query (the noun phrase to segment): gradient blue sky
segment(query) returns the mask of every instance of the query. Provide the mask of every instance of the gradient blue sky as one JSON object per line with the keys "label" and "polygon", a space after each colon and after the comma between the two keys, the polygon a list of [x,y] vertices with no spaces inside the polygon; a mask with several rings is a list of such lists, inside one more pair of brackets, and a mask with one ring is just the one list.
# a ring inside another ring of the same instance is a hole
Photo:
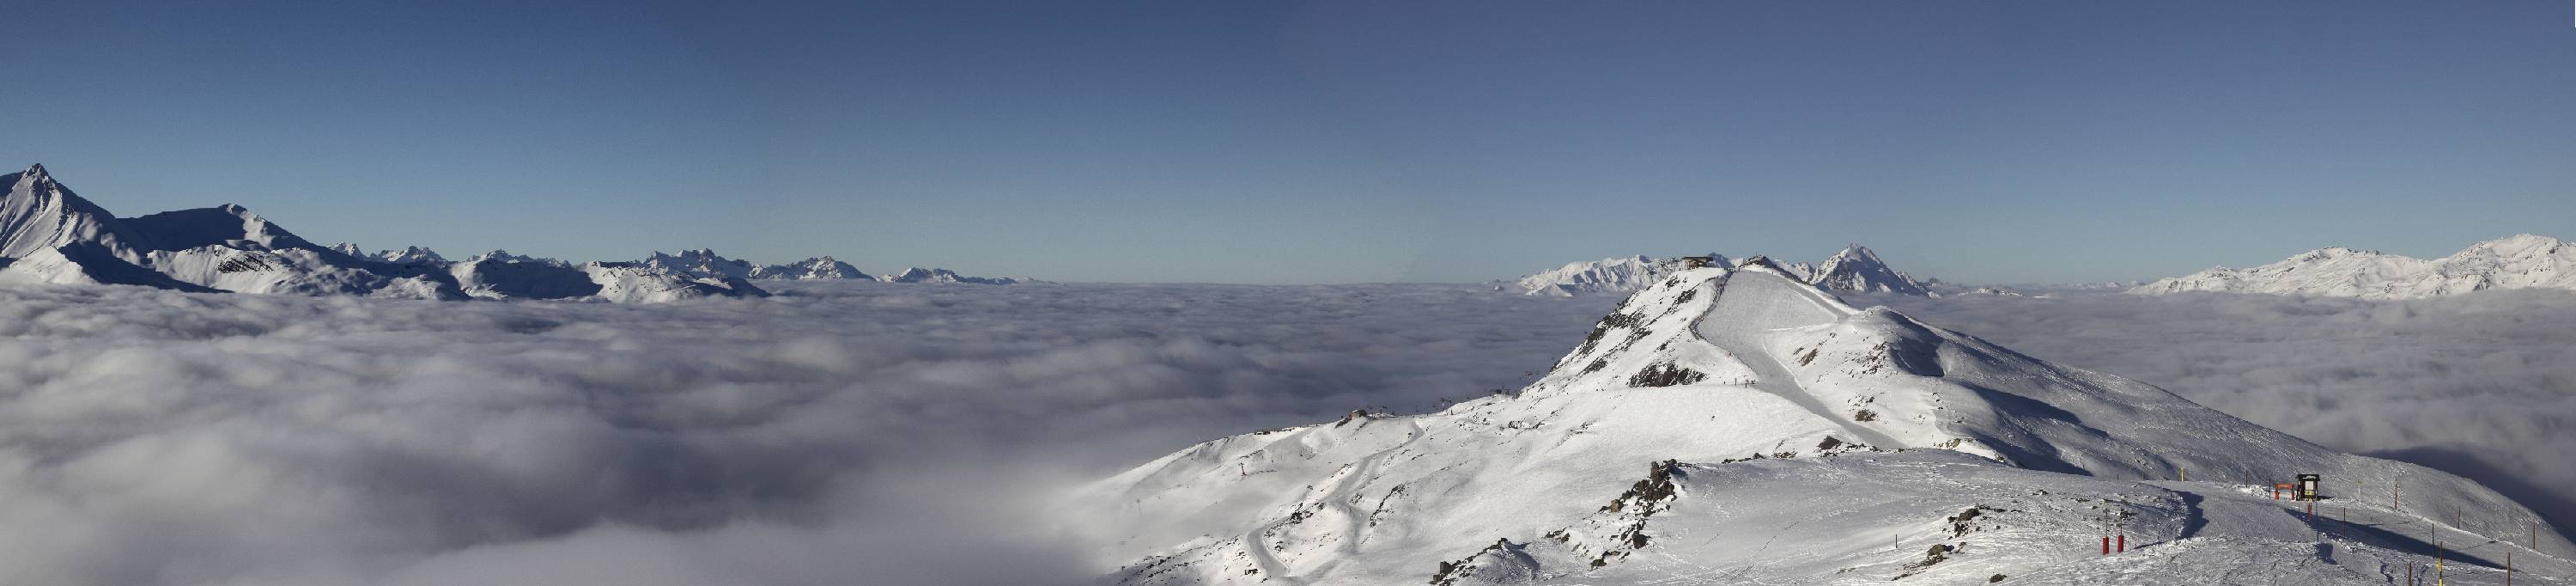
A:
{"label": "gradient blue sky", "polygon": [[1716,251],[1815,259],[1855,240],[1915,274],[1966,282],[2051,282],[2162,277],[2338,244],[2430,257],[2508,233],[2576,234],[2576,18],[2567,2],[1825,2],[1522,3],[1026,2],[165,2],[16,0],[0,40],[0,163],[42,162],[82,194],[123,215],[236,202],[317,240],[612,260],[693,246],[772,263],[827,253],[875,272],[917,265],[1068,280],[1262,282],[1479,281],[1605,256]]}

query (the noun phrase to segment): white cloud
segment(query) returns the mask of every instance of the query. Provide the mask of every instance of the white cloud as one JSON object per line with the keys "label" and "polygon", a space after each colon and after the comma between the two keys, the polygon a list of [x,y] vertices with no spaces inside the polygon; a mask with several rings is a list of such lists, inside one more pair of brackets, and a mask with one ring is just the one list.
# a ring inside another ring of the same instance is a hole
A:
{"label": "white cloud", "polygon": [[[1279,287],[1151,285],[955,287],[861,284],[786,284],[777,298],[653,305],[466,303],[174,293],[134,288],[0,288],[0,512],[0,583],[97,584],[1030,584],[1089,578],[1067,545],[1030,522],[1060,489],[1212,437],[1331,418],[1361,405],[1413,410],[1522,383],[1567,350],[1616,299],[1537,299],[1448,286]],[[1866,299],[2048,359],[2145,380],[2222,409],[2341,449],[2379,453],[2465,473],[2569,521],[2575,474],[2576,349],[2576,294],[2506,292],[2401,303],[2259,297]]]}
{"label": "white cloud", "polygon": [[1609,304],[1526,298],[1441,286],[1254,287],[1200,286],[946,287],[861,284],[790,284],[779,297],[645,306],[544,303],[460,303],[238,295],[189,295],[135,288],[0,288],[0,496],[0,583],[101,584],[654,584],[1041,583],[1088,578],[1064,547],[1025,522],[1059,488],[1205,439],[1261,427],[1316,421],[1364,404],[1411,410],[1520,383],[1565,351]]}

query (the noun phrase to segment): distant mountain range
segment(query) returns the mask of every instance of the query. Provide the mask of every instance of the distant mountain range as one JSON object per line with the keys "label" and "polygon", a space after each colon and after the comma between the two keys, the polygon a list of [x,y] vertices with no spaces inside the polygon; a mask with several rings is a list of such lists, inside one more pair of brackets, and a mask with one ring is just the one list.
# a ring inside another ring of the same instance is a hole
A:
{"label": "distant mountain range", "polygon": [[701,248],[670,256],[657,252],[642,261],[578,263],[516,255],[498,250],[455,262],[421,246],[368,253],[350,242],[324,248],[238,205],[228,205],[121,218],[78,196],[37,164],[22,172],[0,176],[9,191],[0,202],[0,283],[115,284],[198,292],[279,293],[431,299],[571,299],[631,303],[652,303],[696,298],[766,296],[753,280],[869,279],[908,283],[1015,284],[1025,279],[966,277],[944,269],[912,269],[879,280],[828,256],[788,264],[762,265],[725,258]]}
{"label": "distant mountain range", "polygon": [[[1634,293],[1685,267],[1683,257],[1659,258],[1640,255],[1571,263],[1559,268],[1496,284],[1497,289],[1514,290],[1531,295],[1569,296]],[[1819,263],[1783,263],[1771,261],[1771,265],[1801,281],[1832,291],[1862,293],[1887,293],[1922,296],[1938,296],[1939,280],[1919,281],[1905,273],[1891,269],[1871,249],[1853,244]],[[1712,264],[1731,266],[1741,263],[1716,253],[1709,253]]]}
{"label": "distant mountain range", "polygon": [[2222,292],[2355,297],[2369,299],[2401,299],[2452,295],[2484,290],[2538,288],[2576,290],[2576,248],[2557,238],[2525,234],[2477,243],[2457,253],[2437,259],[2421,259],[2373,251],[2336,247],[2310,251],[2278,262],[2241,270],[2222,266],[2184,276],[2160,280],[2130,289],[2129,293],[2152,295],[2191,292]]}

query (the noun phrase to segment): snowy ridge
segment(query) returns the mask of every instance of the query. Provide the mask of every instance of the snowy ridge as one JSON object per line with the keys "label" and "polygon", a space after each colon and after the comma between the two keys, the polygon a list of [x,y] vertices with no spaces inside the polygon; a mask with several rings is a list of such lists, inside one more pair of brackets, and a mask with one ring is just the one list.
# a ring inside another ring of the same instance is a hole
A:
{"label": "snowy ridge", "polygon": [[746,279],[754,270],[754,265],[746,261],[730,259],[717,255],[710,249],[684,250],[677,255],[665,255],[657,250],[640,263],[644,266],[667,272],[705,278]]}
{"label": "snowy ridge", "polygon": [[[2428,541],[2479,543],[2514,537],[2494,526],[2454,527],[2416,513],[2460,507],[2496,518],[2533,519],[2529,510],[2470,481],[2426,468],[2335,452],[2218,412],[2143,383],[2049,364],[1879,308],[1856,309],[1762,258],[1737,267],[1674,270],[1627,299],[1543,377],[1518,393],[1470,400],[1438,413],[1404,416],[1354,412],[1341,420],[1211,440],[1095,483],[1069,498],[1075,526],[1097,531],[1101,567],[1122,584],[1884,583],[1986,584],[1999,574],[2016,583],[2368,583],[2432,554]],[[2309,523],[2255,489],[2302,473],[2321,473],[2358,521]],[[2480,561],[2514,548],[2517,568],[2576,568],[2519,545],[2489,544]],[[2092,541],[2118,523],[2133,551],[2105,558],[2092,551]],[[2394,484],[2404,486],[2402,510],[2368,501]],[[2566,552],[2569,544],[2550,530],[2538,551]]]}
{"label": "snowy ridge", "polygon": [[[1572,263],[1559,268],[1522,277],[1509,282],[1495,284],[1496,290],[1514,290],[1524,294],[1567,297],[1597,294],[1623,294],[1632,293],[1679,269],[1684,259],[1641,256]],[[1939,296],[1937,280],[1925,282],[1890,268],[1868,248],[1853,243],[1820,263],[1764,263],[1774,270],[1801,282],[1813,284],[1829,290],[1847,292]],[[1718,265],[1735,264],[1725,256],[1710,252],[1709,257]]]}
{"label": "snowy ridge", "polygon": [[2130,289],[2129,293],[2154,295],[2187,292],[2225,292],[2397,299],[2452,295],[2484,290],[2535,288],[2576,290],[2576,247],[2556,238],[2526,234],[2478,243],[2454,254],[2439,259],[2421,259],[2373,251],[2335,247],[2303,253],[2278,262],[2242,270],[2218,267],[2189,275],[2160,280]]}
{"label": "snowy ridge", "polygon": [[1005,285],[1022,283],[1021,279],[1002,277],[975,277],[963,276],[945,268],[927,269],[912,267],[900,273],[879,277],[881,281],[895,283],[953,283]]}
{"label": "snowy ridge", "polygon": [[401,250],[387,250],[376,253],[373,258],[386,262],[401,264],[431,264],[436,265],[449,263],[447,259],[430,249],[417,246],[408,246]]}
{"label": "snowy ridge", "polygon": [[95,243],[117,256],[131,256],[135,250],[149,246],[148,239],[128,229],[105,210],[79,197],[57,181],[39,163],[20,173],[0,176],[0,184],[8,184],[8,193],[0,202],[0,258],[22,258],[34,253],[78,242]]}
{"label": "snowy ridge", "polygon": [[753,279],[768,280],[876,280],[873,276],[868,275],[850,264],[836,260],[829,256],[820,256],[789,264],[766,265],[753,269],[748,276]]}
{"label": "snowy ridge", "polygon": [[11,190],[0,206],[0,282],[96,285],[135,285],[196,292],[269,293],[366,296],[442,300],[485,298],[585,299],[619,302],[662,302],[689,298],[759,296],[767,294],[738,280],[714,280],[650,269],[575,268],[568,263],[518,257],[498,251],[462,263],[446,264],[433,252],[416,248],[369,258],[352,243],[323,248],[240,206],[230,205],[168,212],[120,219],[62,187],[41,165],[0,178]]}
{"label": "snowy ridge", "polygon": [[[1617,257],[1595,261],[1570,263],[1560,268],[1530,275],[1513,281],[1511,285],[1526,294],[1538,295],[1571,296],[1600,293],[1624,293],[1636,291],[1664,275],[1678,269],[1680,259],[1660,259],[1641,255],[1634,257]],[[1711,253],[1717,263],[1726,264],[1724,257]]]}
{"label": "snowy ridge", "polygon": [[236,204],[120,218],[72,193],[39,165],[0,178],[10,191],[0,203],[0,283],[103,284],[147,286],[191,291],[365,296],[422,299],[552,299],[652,303],[711,297],[760,297],[768,294],[749,281],[838,279],[917,283],[1019,284],[1036,280],[964,276],[947,269],[912,269],[880,279],[825,255],[790,264],[764,265],[724,257],[702,247],[668,255],[657,251],[640,261],[579,263],[518,255],[496,250],[452,262],[431,249],[414,246],[368,254],[353,242],[321,247]]}

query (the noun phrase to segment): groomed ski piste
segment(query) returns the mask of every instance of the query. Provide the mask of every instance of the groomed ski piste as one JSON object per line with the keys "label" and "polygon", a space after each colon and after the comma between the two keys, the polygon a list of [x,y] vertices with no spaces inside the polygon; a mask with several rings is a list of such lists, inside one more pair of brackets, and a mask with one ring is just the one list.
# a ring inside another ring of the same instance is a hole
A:
{"label": "groomed ski piste", "polygon": [[[2195,404],[2145,383],[2050,364],[1880,308],[1858,309],[1756,257],[1739,266],[1679,270],[1630,297],[1545,376],[1516,394],[1488,396],[1423,416],[1355,412],[1336,421],[1210,440],[1085,487],[1064,504],[1072,527],[1088,533],[1106,584],[2404,584],[2411,568],[2425,583],[2502,585],[2509,555],[2517,584],[2570,584],[2569,541],[2527,509],[2471,481],[2420,466],[2336,452]],[[2301,474],[2322,474],[2324,501],[2276,500],[2272,488]]]}

